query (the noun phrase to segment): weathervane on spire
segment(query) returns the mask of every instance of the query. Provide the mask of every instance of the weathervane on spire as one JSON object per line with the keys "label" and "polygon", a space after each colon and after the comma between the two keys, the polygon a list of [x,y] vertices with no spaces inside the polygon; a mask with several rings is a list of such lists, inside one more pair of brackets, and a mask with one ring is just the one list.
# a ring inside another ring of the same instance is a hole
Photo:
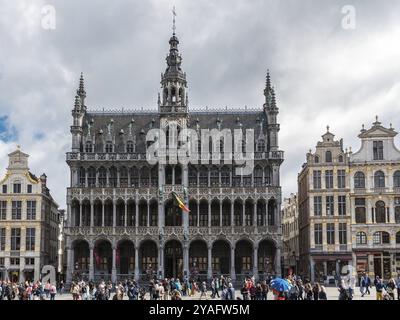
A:
{"label": "weathervane on spire", "polygon": [[173,35],[175,35],[176,27],[175,21],[175,17],[177,16],[175,8],[175,5],[172,10],[173,16],[173,29],[172,27],[173,31]]}

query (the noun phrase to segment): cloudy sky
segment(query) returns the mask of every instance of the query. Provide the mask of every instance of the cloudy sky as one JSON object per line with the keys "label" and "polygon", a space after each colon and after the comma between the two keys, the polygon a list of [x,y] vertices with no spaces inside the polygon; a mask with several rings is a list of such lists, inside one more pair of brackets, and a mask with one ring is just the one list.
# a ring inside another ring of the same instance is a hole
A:
{"label": "cloudy sky", "polygon": [[[0,169],[3,176],[8,161],[7,154],[15,149],[18,143],[30,156],[30,168],[36,174],[47,173],[49,186],[61,208],[65,208],[65,196],[69,178],[68,168],[65,162],[65,154],[70,148],[71,113],[80,72],[85,73],[88,108],[155,108],[161,72],[165,70],[165,61],[171,29],[171,9],[175,4],[177,13],[177,34],[181,42],[180,49],[183,56],[183,66],[188,78],[190,103],[192,107],[262,107],[266,69],[270,68],[277,95],[281,127],[280,148],[285,151],[285,161],[282,167],[282,184],[285,197],[297,189],[297,176],[308,149],[313,148],[329,124],[333,132],[354,150],[359,148],[358,134],[362,123],[370,126],[376,114],[387,127],[391,121],[394,127],[400,131],[400,1],[240,0],[178,0],[116,1],[100,0],[93,1],[65,0],[0,0]],[[350,13],[344,5],[351,5],[355,10],[355,20],[342,20]],[[55,29],[51,28],[53,20],[48,5],[55,11]]]}

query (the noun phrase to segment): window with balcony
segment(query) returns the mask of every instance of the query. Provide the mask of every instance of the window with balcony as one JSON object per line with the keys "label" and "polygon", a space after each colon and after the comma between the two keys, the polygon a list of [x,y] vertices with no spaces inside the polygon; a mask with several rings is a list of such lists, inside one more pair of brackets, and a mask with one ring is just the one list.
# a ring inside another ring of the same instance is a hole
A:
{"label": "window with balcony", "polygon": [[393,186],[396,188],[400,188],[400,172],[399,170],[395,172],[393,176]]}
{"label": "window with balcony", "polygon": [[327,223],[326,228],[327,226],[327,231],[326,229],[327,235],[327,244],[331,245],[334,244],[335,244],[335,227],[334,223]]}
{"label": "window with balcony", "polygon": [[208,172],[207,167],[203,166],[200,168],[199,179],[199,185],[203,187],[208,186]]}
{"label": "window with balcony", "polygon": [[105,145],[105,152],[108,153],[112,153],[113,151],[113,146],[112,142],[107,142]]}
{"label": "window with balcony", "polygon": [[219,185],[219,172],[218,167],[214,166],[211,168],[210,177],[210,182],[211,186],[214,186]]}
{"label": "window with balcony", "polygon": [[96,169],[93,167],[89,167],[88,172],[88,186],[90,187],[94,187],[96,183]]}
{"label": "window with balcony", "polygon": [[322,224],[320,223],[316,223],[314,226],[314,239],[315,245],[322,245]]}
{"label": "window with balcony", "polygon": [[334,215],[334,197],[332,196],[326,196],[326,214],[327,216],[331,216]]}
{"label": "window with balcony", "polygon": [[314,196],[314,216],[321,216],[322,214],[322,197],[320,196]]}
{"label": "window with balcony", "polygon": [[358,189],[362,189],[365,188],[365,177],[364,173],[359,171],[360,172],[356,172],[354,176],[354,188]]}
{"label": "window with balcony", "polygon": [[18,251],[20,250],[21,240],[21,229],[19,228],[12,228],[11,231],[11,251]]}
{"label": "window with balcony", "polygon": [[328,189],[332,189],[333,187],[333,170],[326,170],[325,173],[325,188]]}
{"label": "window with balcony", "polygon": [[345,188],[346,186],[346,175],[345,170],[338,170],[337,173],[337,180],[338,188]]}
{"label": "window with balcony", "polygon": [[27,201],[27,212],[26,216],[27,220],[35,220],[36,218],[36,201]]}
{"label": "window with balcony", "polygon": [[345,223],[339,223],[339,244],[347,244],[347,224]]}
{"label": "window with balcony", "polygon": [[373,159],[376,160],[383,160],[383,141],[373,141]]}
{"label": "window with balcony", "polygon": [[197,184],[197,171],[195,167],[193,166],[189,166],[189,185],[192,186],[196,186]]}
{"label": "window with balcony", "polygon": [[135,145],[134,145],[133,141],[128,141],[126,144],[126,152],[129,153],[134,153],[135,149]]}
{"label": "window with balcony", "polygon": [[316,189],[321,189],[321,172],[320,170],[316,170],[314,171],[313,172],[313,188]]}
{"label": "window with balcony", "polygon": [[357,232],[356,235],[356,244],[360,245],[364,245],[367,244],[367,237],[365,232]]}
{"label": "window with balcony", "polygon": [[394,205],[395,217],[395,221],[396,223],[400,223],[400,197],[396,197],[394,200]]}
{"label": "window with balcony", "polygon": [[384,188],[385,186],[385,176],[383,172],[379,170],[380,171],[375,172],[374,177],[374,187],[377,188]]}
{"label": "window with balcony", "polygon": [[375,217],[376,223],[386,223],[386,211],[385,202],[381,201],[377,201],[375,205]]}
{"label": "window with balcony", "polygon": [[22,202],[20,201],[12,201],[12,220],[21,220]]}
{"label": "window with balcony", "polygon": [[340,196],[338,196],[338,214],[342,216],[345,215],[346,215],[346,196],[342,195]]}
{"label": "window with balcony", "polygon": [[7,201],[0,201],[0,220],[6,220],[7,216],[6,217],[7,211]]}

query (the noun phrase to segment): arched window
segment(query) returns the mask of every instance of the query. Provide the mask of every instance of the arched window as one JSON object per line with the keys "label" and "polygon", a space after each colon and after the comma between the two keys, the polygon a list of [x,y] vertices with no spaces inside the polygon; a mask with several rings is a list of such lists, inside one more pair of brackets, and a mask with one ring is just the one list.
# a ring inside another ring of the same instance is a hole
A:
{"label": "arched window", "polygon": [[96,171],[94,167],[89,167],[88,172],[88,186],[90,187],[94,187],[96,183]]}
{"label": "arched window", "polygon": [[117,185],[117,169],[115,167],[111,167],[109,171],[109,183],[111,187],[116,187]]}
{"label": "arched window", "polygon": [[332,155],[331,151],[326,151],[325,156],[325,162],[330,163],[332,162]]}
{"label": "arched window", "polygon": [[92,153],[93,151],[93,144],[90,142],[86,142],[85,147],[85,152],[88,153]]}
{"label": "arched window", "polygon": [[120,186],[123,187],[127,187],[128,185],[128,172],[126,167],[121,167],[120,170]]}
{"label": "arched window", "polygon": [[390,236],[388,232],[384,231],[378,231],[373,234],[373,244],[389,244],[390,242]]}
{"label": "arched window", "polygon": [[356,244],[367,244],[367,237],[365,232],[358,232],[356,235]]}
{"label": "arched window", "polygon": [[399,188],[400,186],[400,170],[399,170],[395,172],[393,176],[393,186],[397,188]]}
{"label": "arched window", "polygon": [[262,139],[261,138],[258,142],[257,147],[257,151],[260,152],[265,152],[265,141]]}
{"label": "arched window", "polygon": [[182,169],[180,165],[176,165],[174,169],[175,169],[175,184],[177,185],[182,184]]}
{"label": "arched window", "polygon": [[137,168],[138,167],[132,167],[130,170],[130,182],[132,187],[138,187],[139,185],[139,172]]}
{"label": "arched window", "polygon": [[376,220],[377,223],[385,223],[386,221],[386,212],[385,203],[382,201],[378,201],[375,206],[376,206],[375,210]]}
{"label": "arched window", "polygon": [[145,166],[141,168],[140,175],[140,185],[143,186],[149,186],[149,181],[150,171],[148,167],[146,166]]}
{"label": "arched window", "polygon": [[314,161],[315,163],[319,163],[319,156],[315,156],[314,159]]}
{"label": "arched window", "polygon": [[193,166],[189,166],[189,185],[193,186],[197,185],[197,169]]}
{"label": "arched window", "polygon": [[354,188],[365,188],[365,176],[363,172],[356,172],[354,176]]}
{"label": "arched window", "polygon": [[384,188],[385,186],[385,176],[383,172],[379,170],[380,171],[376,171],[374,175],[374,187],[377,188]]}
{"label": "arched window", "polygon": [[255,186],[262,186],[262,173],[263,171],[261,167],[257,166],[256,166],[254,170],[254,182]]}
{"label": "arched window", "polygon": [[343,161],[343,156],[341,155],[339,155],[338,160],[341,164]]}
{"label": "arched window", "polygon": [[267,165],[264,169],[264,182],[266,186],[268,186],[272,184],[272,179],[271,168],[268,166]]}
{"label": "arched window", "polygon": [[173,87],[171,89],[171,96],[172,100],[170,101],[175,102],[177,101],[176,93],[176,89],[177,88]]}
{"label": "arched window", "polygon": [[81,167],[79,170],[79,186],[83,187],[84,185],[85,187],[86,177],[86,172],[85,168]]}
{"label": "arched window", "polygon": [[98,180],[100,187],[105,187],[107,182],[107,173],[105,168],[104,167],[100,167],[99,172]]}
{"label": "arched window", "polygon": [[151,186],[155,187],[158,186],[158,166],[156,165],[151,168],[150,176],[151,174]]}

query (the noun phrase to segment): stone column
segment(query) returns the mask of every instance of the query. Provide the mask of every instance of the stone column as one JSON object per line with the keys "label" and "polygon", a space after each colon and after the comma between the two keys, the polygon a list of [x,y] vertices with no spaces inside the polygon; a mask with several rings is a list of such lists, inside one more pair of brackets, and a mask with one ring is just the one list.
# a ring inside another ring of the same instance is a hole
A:
{"label": "stone column", "polygon": [[147,201],[147,227],[151,226],[150,225],[150,203],[151,202]]}
{"label": "stone column", "polygon": [[105,223],[105,208],[104,201],[102,201],[102,227],[104,227]]}
{"label": "stone column", "polygon": [[163,244],[158,248],[160,248],[159,257],[158,266],[159,274],[161,274],[161,277],[164,278],[164,244]]}
{"label": "stone column", "polygon": [[243,201],[242,206],[242,226],[245,226],[245,201]]}
{"label": "stone column", "polygon": [[230,217],[231,221],[231,226],[233,229],[234,225],[234,201],[232,201],[231,204],[231,213]]}
{"label": "stone column", "polygon": [[310,265],[310,280],[313,284],[315,280],[314,268],[315,266],[315,263],[312,257],[310,255],[309,259]]}
{"label": "stone column", "polygon": [[136,197],[135,204],[135,225],[136,227],[139,226],[139,204],[138,197]]}
{"label": "stone column", "polygon": [[211,202],[212,201],[208,202],[208,226],[210,229],[211,225]]}
{"label": "stone column", "polygon": [[278,247],[276,250],[276,255],[275,268],[275,272],[278,277],[281,277],[281,249]]}
{"label": "stone column", "polygon": [[223,221],[222,216],[222,201],[220,201],[220,223],[219,224],[221,228],[223,226],[222,219]]}
{"label": "stone column", "polygon": [[253,207],[253,222],[252,222],[255,227],[257,226],[257,202],[258,201],[254,200]]}
{"label": "stone column", "polygon": [[183,244],[183,274],[187,276],[185,277],[189,277],[189,242],[188,244],[187,242]]}
{"label": "stone column", "polygon": [[117,277],[116,271],[117,273],[116,264],[116,247],[117,246],[113,245],[112,250],[112,270],[111,281],[114,283],[116,283]]}
{"label": "stone column", "polygon": [[200,225],[200,201],[197,201],[197,227],[201,226]]}
{"label": "stone column", "polygon": [[79,214],[79,227],[82,227],[82,215],[83,205],[81,201],[79,204],[79,211],[80,209]]}
{"label": "stone column", "polygon": [[258,275],[259,277],[258,270],[258,247],[256,246],[254,246],[253,255],[253,274],[255,278],[255,280],[258,280]]}
{"label": "stone column", "polygon": [[208,244],[208,260],[207,258],[208,266],[207,275],[208,279],[212,278],[212,245],[210,244]]}
{"label": "stone column", "polygon": [[89,264],[89,280],[92,281],[94,280],[94,246],[92,245],[90,245],[90,249]]}
{"label": "stone column", "polygon": [[268,226],[268,215],[269,217],[268,210],[268,200],[267,198],[265,205],[265,218],[264,216],[263,222],[264,226]]}
{"label": "stone column", "polygon": [[67,264],[66,279],[66,283],[69,284],[72,282],[72,275],[74,268],[74,259],[73,252],[72,248],[68,247],[66,248],[67,254]]}
{"label": "stone column", "polygon": [[230,264],[230,272],[232,281],[236,280],[235,263],[235,247],[233,246],[231,246]]}
{"label": "stone column", "polygon": [[93,228],[94,224],[94,203],[92,200],[90,203],[90,227]]}
{"label": "stone column", "polygon": [[116,225],[116,200],[114,200],[113,203],[113,226],[115,229]]}
{"label": "stone column", "polygon": [[139,279],[139,247],[137,243],[135,246],[135,264],[134,277],[137,282]]}
{"label": "stone column", "polygon": [[124,227],[127,227],[127,209],[128,205],[126,200],[124,203],[124,210],[125,208],[124,215]]}

